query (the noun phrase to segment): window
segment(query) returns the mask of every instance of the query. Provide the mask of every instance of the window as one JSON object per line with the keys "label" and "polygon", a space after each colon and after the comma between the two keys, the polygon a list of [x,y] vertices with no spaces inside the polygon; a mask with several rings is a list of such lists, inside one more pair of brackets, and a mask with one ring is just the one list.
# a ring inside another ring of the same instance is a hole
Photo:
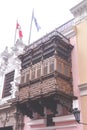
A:
{"label": "window", "polygon": [[31,78],[31,79],[35,79],[36,67],[32,67]]}
{"label": "window", "polygon": [[52,58],[49,63],[49,69],[50,73],[54,71],[54,60]]}
{"label": "window", "polygon": [[25,83],[25,72],[27,71],[23,70],[21,74],[21,83],[20,81],[21,84]]}
{"label": "window", "polygon": [[21,78],[21,83],[22,85],[25,81],[25,75],[22,75]]}
{"label": "window", "polygon": [[26,82],[28,82],[30,77],[30,71],[29,69],[27,73],[26,71]]}
{"label": "window", "polygon": [[13,71],[5,75],[4,86],[3,93],[3,97],[6,97],[11,95],[10,91],[11,89],[11,84],[10,84],[14,79],[14,72],[16,71]]}
{"label": "window", "polygon": [[41,64],[37,65],[37,78],[41,76],[41,65],[39,65]]}
{"label": "window", "polygon": [[69,76],[69,67],[66,65],[64,65],[64,74],[67,76]]}
{"label": "window", "polygon": [[62,63],[60,61],[58,64],[58,72],[60,72],[61,74],[62,70]]}
{"label": "window", "polygon": [[43,73],[44,75],[48,74],[48,61],[46,61],[45,63],[44,61],[43,69]]}

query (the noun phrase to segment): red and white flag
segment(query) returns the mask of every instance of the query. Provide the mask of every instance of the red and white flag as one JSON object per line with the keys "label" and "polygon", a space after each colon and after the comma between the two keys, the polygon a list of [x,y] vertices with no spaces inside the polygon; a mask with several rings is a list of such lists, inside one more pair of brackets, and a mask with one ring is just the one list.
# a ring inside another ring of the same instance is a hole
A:
{"label": "red and white flag", "polygon": [[19,34],[19,38],[22,38],[23,36],[22,32],[21,27],[17,21],[16,28],[17,30],[18,28]]}

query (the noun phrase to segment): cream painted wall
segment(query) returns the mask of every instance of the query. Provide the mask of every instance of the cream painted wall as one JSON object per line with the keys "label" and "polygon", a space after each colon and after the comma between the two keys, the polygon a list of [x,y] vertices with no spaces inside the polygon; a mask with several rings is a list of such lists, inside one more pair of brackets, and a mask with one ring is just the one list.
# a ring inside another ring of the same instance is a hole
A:
{"label": "cream painted wall", "polygon": [[[87,83],[87,20],[85,20],[81,22],[76,26],[77,30],[77,39],[76,37],[77,42],[77,46],[78,60],[78,65],[79,79],[79,85]],[[81,107],[81,112],[82,118],[82,122],[87,123],[87,109],[86,111],[87,107],[87,95],[83,96],[81,96],[80,99],[81,103],[80,101]],[[87,125],[83,125],[83,129],[86,130],[87,130]]]}
{"label": "cream painted wall", "polygon": [[78,56],[78,64],[79,74],[80,84],[82,84],[87,83],[87,20],[84,21],[80,23],[76,26],[77,28],[77,42]]}
{"label": "cream painted wall", "polygon": [[[86,103],[87,99],[87,95],[85,96],[81,96],[81,109],[82,107],[81,111],[82,115],[82,119],[84,123],[87,123],[87,101]],[[84,130],[87,130],[87,125],[83,125]]]}

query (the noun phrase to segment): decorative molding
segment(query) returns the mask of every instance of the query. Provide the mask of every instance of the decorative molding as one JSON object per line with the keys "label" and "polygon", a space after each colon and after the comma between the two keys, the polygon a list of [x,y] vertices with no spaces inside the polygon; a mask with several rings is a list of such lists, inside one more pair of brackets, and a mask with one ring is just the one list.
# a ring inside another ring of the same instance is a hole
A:
{"label": "decorative molding", "polygon": [[1,107],[0,105],[0,110],[6,109],[12,107],[9,105],[8,105]]}
{"label": "decorative molding", "polygon": [[25,44],[23,43],[22,39],[17,39],[17,40],[13,47],[11,48],[14,54],[17,56],[24,53]]}
{"label": "decorative molding", "polygon": [[65,115],[67,116],[55,117],[53,118],[53,122],[58,122],[56,123],[69,121],[74,121],[75,119],[74,115]]}
{"label": "decorative molding", "polygon": [[[0,105],[2,105],[6,104],[7,103],[8,104],[7,100],[10,100],[11,98],[11,96],[6,97],[2,98],[0,100]],[[1,109],[1,106],[0,107]]]}
{"label": "decorative molding", "polygon": [[10,114],[9,111],[5,111],[7,112],[3,112],[0,116],[0,119],[3,125],[3,127],[5,127],[7,122],[8,122],[10,118]]}
{"label": "decorative molding", "polygon": [[87,95],[87,83],[79,85],[80,95],[83,96]]}
{"label": "decorative molding", "polygon": [[75,36],[76,34],[76,30],[72,27],[74,27],[74,19],[71,19],[71,20],[61,26],[56,29],[57,30],[66,37],[69,38],[71,38]]}
{"label": "decorative molding", "polygon": [[7,101],[3,102],[2,101],[2,105],[0,101],[0,110],[3,110],[11,107],[11,101],[9,104]]}
{"label": "decorative molding", "polygon": [[84,0],[72,8],[70,10],[72,14],[73,14],[75,18],[74,22],[76,23],[74,24],[78,24],[86,19],[87,19],[87,0]]}
{"label": "decorative molding", "polygon": [[65,36],[68,38],[74,37],[76,35],[75,31],[76,32],[73,28],[72,26],[72,29],[63,34]]}
{"label": "decorative molding", "polygon": [[[14,119],[14,113],[16,109],[15,109],[15,107],[12,107],[12,108],[11,107],[8,107],[8,108],[7,107],[5,109],[4,108],[2,110],[0,110],[0,126],[2,126],[0,127],[1,128],[1,127],[12,126],[14,125],[14,121],[16,120]],[[14,120],[14,121],[11,121],[11,120]],[[8,105],[7,105],[8,106]]]}

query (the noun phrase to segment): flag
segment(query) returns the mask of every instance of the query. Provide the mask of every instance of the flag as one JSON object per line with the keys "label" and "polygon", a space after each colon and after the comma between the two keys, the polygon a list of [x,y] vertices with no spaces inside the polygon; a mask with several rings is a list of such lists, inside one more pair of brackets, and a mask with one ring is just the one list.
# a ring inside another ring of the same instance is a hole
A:
{"label": "flag", "polygon": [[19,34],[19,38],[22,38],[23,36],[22,32],[21,27],[17,21],[16,28],[17,30],[18,28]]}
{"label": "flag", "polygon": [[34,14],[34,8],[32,11],[31,23],[30,26],[30,30],[29,34],[28,45],[30,42],[31,36],[32,26],[34,20],[34,22],[37,30],[38,32],[41,28],[37,21],[37,20]]}
{"label": "flag", "polygon": [[38,32],[41,28],[37,21],[37,20],[34,14],[34,9],[32,13],[33,17],[33,19],[37,30]]}

